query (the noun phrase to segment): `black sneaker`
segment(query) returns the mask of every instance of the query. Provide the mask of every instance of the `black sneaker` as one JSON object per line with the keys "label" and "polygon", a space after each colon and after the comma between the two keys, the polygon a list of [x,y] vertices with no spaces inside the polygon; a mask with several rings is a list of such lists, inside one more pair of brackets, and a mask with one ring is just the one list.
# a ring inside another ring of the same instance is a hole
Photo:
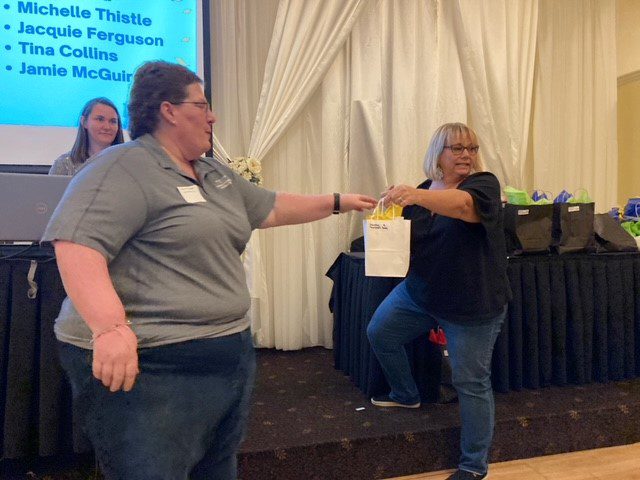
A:
{"label": "black sneaker", "polygon": [[464,470],[459,469],[445,480],[482,480],[488,478],[488,473],[482,474],[475,473]]}
{"label": "black sneaker", "polygon": [[391,407],[414,408],[418,408],[422,405],[420,402],[409,404],[400,403],[391,399],[388,395],[382,395],[380,396],[376,396],[371,398],[371,403],[376,406],[383,407]]}

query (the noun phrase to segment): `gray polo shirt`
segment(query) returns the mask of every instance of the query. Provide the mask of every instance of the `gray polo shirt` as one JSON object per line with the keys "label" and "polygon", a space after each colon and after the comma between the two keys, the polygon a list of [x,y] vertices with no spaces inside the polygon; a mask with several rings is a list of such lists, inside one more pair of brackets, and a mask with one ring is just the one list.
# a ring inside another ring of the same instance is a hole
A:
{"label": "gray polo shirt", "polygon": [[[142,348],[236,333],[249,327],[248,311],[250,300],[240,256],[253,230],[264,221],[274,206],[275,193],[258,187],[243,179],[226,166],[212,159],[203,158],[194,163],[200,184],[183,174],[151,134],[104,151],[74,177],[55,211],[43,236],[43,241],[66,240],[92,248],[102,253],[107,260],[110,276]],[[55,323],[55,333],[59,340],[84,348],[90,348],[91,332],[67,297]]]}

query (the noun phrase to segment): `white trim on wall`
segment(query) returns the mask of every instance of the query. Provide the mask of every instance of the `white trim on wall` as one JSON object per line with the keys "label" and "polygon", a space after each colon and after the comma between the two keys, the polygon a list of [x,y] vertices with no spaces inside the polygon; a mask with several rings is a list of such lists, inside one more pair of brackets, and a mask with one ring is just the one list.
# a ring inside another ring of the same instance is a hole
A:
{"label": "white trim on wall", "polygon": [[628,83],[629,83],[640,80],[640,70],[638,70],[618,77],[617,79],[617,83],[618,87],[619,87]]}

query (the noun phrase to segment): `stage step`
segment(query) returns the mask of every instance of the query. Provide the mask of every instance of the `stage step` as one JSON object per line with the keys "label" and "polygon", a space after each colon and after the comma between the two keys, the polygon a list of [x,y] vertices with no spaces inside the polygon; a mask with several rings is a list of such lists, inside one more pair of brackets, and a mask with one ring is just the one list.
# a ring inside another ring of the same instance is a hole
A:
{"label": "stage step", "polygon": [[[419,409],[382,409],[372,406],[360,391],[343,374],[332,367],[332,351],[318,348],[292,352],[258,350],[258,377],[251,413],[249,430],[239,458],[241,480],[379,479],[451,468],[457,463],[459,426],[457,404],[445,405],[425,404]],[[640,442],[640,380],[614,383],[545,388],[496,395],[496,431],[490,459],[494,462]]]}

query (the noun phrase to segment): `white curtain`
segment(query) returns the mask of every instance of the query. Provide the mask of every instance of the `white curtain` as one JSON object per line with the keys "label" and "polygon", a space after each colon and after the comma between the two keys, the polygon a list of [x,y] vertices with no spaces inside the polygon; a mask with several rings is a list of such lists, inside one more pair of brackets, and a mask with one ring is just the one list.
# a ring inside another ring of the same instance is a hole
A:
{"label": "white curtain", "polygon": [[345,41],[366,0],[281,0],[279,6],[267,61],[258,110],[249,148],[249,156],[260,159],[264,156],[294,119],[324,76],[339,49]]}
{"label": "white curtain", "polygon": [[[391,183],[417,184],[423,179],[422,160],[431,133],[440,124],[451,121],[469,122],[479,133],[485,162],[503,183],[530,189],[535,166],[552,161],[539,152],[535,130],[542,115],[554,116],[557,106],[533,101],[540,90],[541,52],[535,52],[544,30],[562,36],[548,11],[554,2],[497,0],[478,2],[474,0],[370,0],[366,2],[322,2],[324,10],[319,12],[314,1],[279,1],[276,17],[263,13],[264,31],[273,30],[269,53],[262,56],[264,80],[260,79],[259,97],[247,100],[256,107],[247,110],[246,117],[257,116],[250,134],[243,133],[245,142],[233,141],[235,129],[247,129],[248,121],[239,122],[235,104],[243,103],[236,98],[248,92],[228,80],[216,88],[217,78],[235,78],[243,73],[237,61],[231,74],[219,70],[230,66],[217,58],[213,66],[215,106],[220,118],[216,133],[232,156],[248,153],[262,157],[265,185],[271,189],[304,193],[354,191],[376,195]],[[283,227],[260,232],[260,251],[264,264],[264,283],[254,284],[253,294],[260,302],[259,316],[253,322],[257,345],[287,349],[332,344],[332,317],[327,307],[332,283],[324,275],[338,254],[347,248],[352,239],[361,235],[362,214],[345,214],[302,226]],[[220,59],[239,49],[226,33],[230,23],[238,36],[244,17],[253,17],[246,8],[241,15],[237,7],[234,16],[218,23]],[[572,21],[601,23],[610,14],[607,6],[592,2],[592,10],[574,8]],[[616,36],[603,27],[598,41],[602,46]],[[592,90],[598,108],[616,108]],[[605,132],[606,142],[615,141],[615,126]],[[598,66],[600,78],[609,78],[602,60]],[[215,0],[218,5],[246,4],[229,0]],[[254,66],[247,77],[254,80],[261,68]],[[562,143],[560,134],[552,139]]]}
{"label": "white curtain", "polygon": [[[293,120],[323,77],[338,50],[342,46],[366,0],[317,0],[302,2],[295,0],[281,0],[279,3],[264,74],[255,121],[246,155],[261,160]],[[248,246],[246,261],[248,284],[252,299],[251,316],[255,342],[260,346],[275,346],[281,348],[302,348],[301,338],[294,339],[291,347],[289,342],[279,343],[275,341],[274,326],[271,321],[266,274],[262,258],[262,249],[259,235],[254,235]],[[248,15],[247,8],[237,8],[233,2],[219,2],[220,18],[234,25]],[[233,60],[224,62],[224,53],[219,51],[222,67],[237,66],[236,71],[230,75],[236,78],[243,72],[242,66],[247,56],[238,54],[236,50]],[[218,48],[234,50],[232,44],[222,35],[216,36]],[[218,152],[225,151],[219,141],[213,140]],[[233,38],[239,38],[240,28],[232,28]],[[216,27],[222,27],[221,22],[214,20]],[[221,71],[220,78],[225,78],[225,74]],[[241,129],[246,126],[238,122]]]}
{"label": "white curtain", "polygon": [[617,203],[617,123],[616,106],[617,102],[615,12],[615,0],[540,0],[540,26],[538,33],[537,75],[534,94],[532,172],[528,188],[541,188],[556,193],[564,189],[571,192],[584,187],[596,203],[596,211],[604,212]]}
{"label": "white curtain", "polygon": [[[213,108],[219,120],[214,127],[213,148],[215,156],[225,161],[231,156],[246,156],[251,138],[251,132],[259,102],[266,57],[268,53],[279,0],[225,0],[211,2],[212,67]],[[261,331],[261,324],[270,325],[270,313],[264,288],[264,269],[258,235],[253,233],[244,256],[244,265],[251,297],[250,318],[254,335]],[[255,344],[263,344],[257,337]]]}
{"label": "white curtain", "polygon": [[504,184],[520,186],[524,184],[524,173],[530,119],[535,57],[538,0],[505,1],[499,0],[480,2],[458,0],[442,3],[444,10],[442,17],[444,22],[450,22],[452,38],[451,42],[457,48],[444,58],[458,58],[467,101],[468,121],[475,129],[482,141],[482,152],[487,168],[496,174]]}

